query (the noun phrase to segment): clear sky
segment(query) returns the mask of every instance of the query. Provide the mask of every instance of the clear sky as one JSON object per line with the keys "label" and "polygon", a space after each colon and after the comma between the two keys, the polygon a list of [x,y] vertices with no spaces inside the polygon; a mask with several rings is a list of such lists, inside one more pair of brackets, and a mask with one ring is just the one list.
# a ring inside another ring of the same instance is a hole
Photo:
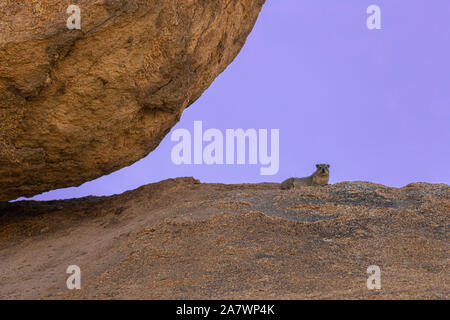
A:
{"label": "clear sky", "polygon": [[[450,0],[267,0],[255,27],[239,56],[216,80],[197,102],[187,109],[178,125],[172,129],[184,128],[192,132],[194,120],[202,120],[204,129],[215,128],[225,133],[225,129],[280,129],[280,165],[278,174],[271,176],[260,176],[260,165],[174,165],[171,159],[171,150],[176,144],[167,136],[158,148],[145,158],[131,166],[78,187],[52,191],[33,198],[39,200],[81,197],[88,195],[109,195],[136,188],[142,185],[174,177],[193,176],[203,182],[248,183],[268,181],[279,182],[291,176],[301,177],[311,174],[316,163],[329,163],[331,172],[330,183],[355,180],[364,180],[397,187],[413,182],[450,183],[450,18]],[[369,16],[366,12],[369,5],[378,5],[381,9],[381,30],[369,30],[365,23]]]}

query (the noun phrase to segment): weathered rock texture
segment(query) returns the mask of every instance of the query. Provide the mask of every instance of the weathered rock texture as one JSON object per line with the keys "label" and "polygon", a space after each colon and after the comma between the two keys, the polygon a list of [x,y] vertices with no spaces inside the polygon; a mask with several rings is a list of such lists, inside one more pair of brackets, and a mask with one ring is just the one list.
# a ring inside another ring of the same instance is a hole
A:
{"label": "weathered rock texture", "polygon": [[69,16],[66,11],[72,0],[1,0],[0,5],[0,202],[23,196],[30,196],[56,188],[75,186],[131,164],[145,156],[156,147],[180,117],[184,109],[195,101],[238,54],[256,21],[264,0],[85,0],[75,1],[81,9],[82,30],[68,30],[66,23]]}
{"label": "weathered rock texture", "polygon": [[[192,178],[165,181],[109,198],[88,197],[83,199],[47,202],[24,202],[0,204],[0,299],[32,298],[89,299],[129,298],[146,299],[253,299],[356,298],[381,299],[450,298],[449,253],[450,189],[449,185],[412,184],[400,189],[364,182],[341,183],[322,187],[307,187],[286,191],[280,190],[280,184],[236,185],[200,184]],[[82,290],[75,292],[66,290],[66,267],[72,264],[79,265],[82,271]],[[367,268],[370,264],[381,267],[381,290],[370,291],[366,288]]]}

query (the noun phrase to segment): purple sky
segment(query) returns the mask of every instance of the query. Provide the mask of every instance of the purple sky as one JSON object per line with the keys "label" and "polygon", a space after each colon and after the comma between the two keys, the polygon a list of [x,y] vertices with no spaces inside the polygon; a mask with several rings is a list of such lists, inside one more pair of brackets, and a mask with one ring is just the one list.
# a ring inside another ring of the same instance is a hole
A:
{"label": "purple sky", "polygon": [[[280,170],[276,176],[260,176],[260,165],[173,165],[171,159],[171,151],[175,144],[168,134],[156,151],[133,165],[76,188],[57,190],[35,197],[36,200],[45,200],[120,193],[150,183],[178,176],[193,176],[202,181],[232,183],[272,181],[278,182],[292,176],[305,176],[312,173],[315,163],[331,163],[331,183],[353,180],[364,180],[397,187],[413,182],[450,183],[450,127],[450,0],[340,0],[267,0],[258,21],[245,46],[234,62],[216,80],[197,102],[187,109],[176,128],[184,128],[193,132],[193,120],[202,120],[204,129],[217,128],[225,133],[225,129],[280,129]],[[370,30],[366,27],[367,7],[373,4],[381,6],[382,30]]]}

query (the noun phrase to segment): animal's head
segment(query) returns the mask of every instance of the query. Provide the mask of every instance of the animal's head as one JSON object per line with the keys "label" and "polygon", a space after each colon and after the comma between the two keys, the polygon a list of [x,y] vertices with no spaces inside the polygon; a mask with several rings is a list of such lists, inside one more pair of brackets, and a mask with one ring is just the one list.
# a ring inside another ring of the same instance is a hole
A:
{"label": "animal's head", "polygon": [[330,165],[328,164],[318,164],[316,165],[317,171],[317,173],[320,175],[329,175],[329,171]]}

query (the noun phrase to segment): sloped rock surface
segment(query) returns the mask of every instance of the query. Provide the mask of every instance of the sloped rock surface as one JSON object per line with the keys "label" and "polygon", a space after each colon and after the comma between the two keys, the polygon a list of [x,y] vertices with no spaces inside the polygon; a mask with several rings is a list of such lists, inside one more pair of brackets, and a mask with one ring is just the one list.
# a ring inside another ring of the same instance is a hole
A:
{"label": "sloped rock surface", "polygon": [[[92,197],[64,201],[0,203],[0,299],[30,298],[87,299],[301,299],[319,298],[334,299],[448,299],[450,290],[448,267],[449,250],[450,186],[443,184],[412,184],[400,189],[364,182],[348,182],[322,187],[308,187],[287,191],[280,190],[280,184],[229,185],[202,184],[191,178],[180,178],[150,185],[112,197]],[[69,292],[66,287],[66,267],[77,264],[82,270],[82,290]],[[367,269],[371,264],[381,267],[381,290],[366,289]]]}
{"label": "sloped rock surface", "polygon": [[81,0],[76,1],[81,11],[81,30],[68,30],[66,22],[70,15],[65,11],[73,2],[64,0],[30,1],[2,0],[0,4],[0,202],[23,196],[32,196],[45,191],[63,187],[75,186],[134,163],[156,148],[162,139],[180,118],[183,110],[194,102],[232,61],[241,49],[257,18],[264,0]]}

